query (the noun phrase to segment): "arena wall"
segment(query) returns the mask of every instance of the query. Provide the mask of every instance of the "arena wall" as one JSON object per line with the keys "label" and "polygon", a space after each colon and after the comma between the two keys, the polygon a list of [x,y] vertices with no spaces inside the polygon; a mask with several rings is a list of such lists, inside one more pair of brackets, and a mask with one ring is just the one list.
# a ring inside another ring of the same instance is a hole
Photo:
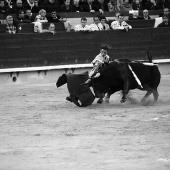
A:
{"label": "arena wall", "polygon": [[146,50],[152,51],[153,59],[168,59],[170,55],[170,32],[169,28],[143,28],[141,29],[133,29],[128,32],[111,30],[109,31],[92,32],[88,33],[74,32],[66,32],[56,33],[55,35],[49,34],[35,34],[37,33],[29,34],[18,34],[14,35],[2,34],[0,36],[0,68],[10,68],[29,67],[62,65],[71,64],[86,64],[91,62],[92,60],[99,52],[100,45],[104,43],[108,44],[111,48],[109,54],[112,59],[121,58],[127,58],[133,60],[147,60]]}

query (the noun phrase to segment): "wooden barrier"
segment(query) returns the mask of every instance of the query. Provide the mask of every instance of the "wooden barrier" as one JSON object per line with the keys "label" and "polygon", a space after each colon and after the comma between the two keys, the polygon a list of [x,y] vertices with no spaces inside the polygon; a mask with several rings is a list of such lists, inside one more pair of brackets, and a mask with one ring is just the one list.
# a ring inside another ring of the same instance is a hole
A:
{"label": "wooden barrier", "polygon": [[114,59],[117,58],[125,58],[139,60],[147,60],[146,50],[151,50],[154,59],[168,59],[170,55],[170,32],[169,28],[145,28],[143,29],[133,29],[128,32],[117,30],[104,31],[96,32],[85,33],[77,32],[61,32],[54,35],[45,33],[43,34],[15,34],[17,35],[1,34],[0,37],[0,68],[34,67],[41,66],[52,66],[56,65],[77,64],[86,64],[90,63],[99,52],[100,45],[103,43],[106,43],[112,47],[109,52],[110,57]]}
{"label": "wooden barrier", "polygon": [[[34,31],[34,24],[30,23],[21,23],[17,25],[17,32],[20,33],[33,33]],[[55,24],[55,29],[57,32],[64,31],[65,31],[65,28],[63,22],[58,22],[53,24]],[[50,24],[51,23],[43,23],[43,29],[48,29],[48,28]]]}

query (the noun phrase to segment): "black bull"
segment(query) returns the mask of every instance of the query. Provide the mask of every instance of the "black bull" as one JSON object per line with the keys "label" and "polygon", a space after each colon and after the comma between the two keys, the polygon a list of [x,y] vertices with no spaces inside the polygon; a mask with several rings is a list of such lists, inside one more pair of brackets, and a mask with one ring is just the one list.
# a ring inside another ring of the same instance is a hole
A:
{"label": "black bull", "polygon": [[[143,63],[137,62],[113,62],[108,65],[101,68],[98,72],[96,76],[100,75],[100,76],[96,78],[92,78],[90,83],[82,85],[88,78],[88,75],[86,71],[86,73],[78,74],[67,74],[69,75],[64,74],[59,78],[56,84],[58,88],[59,87],[64,84],[67,83],[68,90],[70,94],[70,99],[75,105],[80,106],[87,106],[92,104],[94,100],[97,95],[99,98],[98,103],[102,103],[104,95],[107,93],[107,94],[104,100],[109,101],[110,95],[111,95],[116,92],[122,90],[123,94],[121,101],[122,102],[126,101],[127,95],[129,91],[130,90],[134,89],[138,89],[147,91],[146,95],[143,97],[142,101],[145,101],[148,96],[153,93],[154,99],[154,101],[157,101],[159,95],[158,94],[157,88],[160,82],[161,75],[157,66],[152,64],[151,62],[151,65],[144,65]],[[93,88],[95,93],[95,97],[94,96],[91,91],[89,87],[90,86],[94,87]],[[136,76],[139,80],[142,84],[140,85],[135,78],[134,74],[131,72],[134,72]],[[81,104],[78,102],[80,100]],[[131,68],[132,70],[129,69]]]}
{"label": "black bull", "polygon": [[113,62],[108,65],[104,67],[101,68],[96,76],[96,78],[91,79],[90,85],[91,84],[95,90],[96,95],[100,96],[99,97],[98,103],[102,103],[105,93],[107,93],[106,97],[105,98],[106,101],[109,101],[110,95],[111,95],[116,92],[122,90],[123,95],[121,101],[122,102],[126,101],[127,95],[129,91],[129,90],[136,89],[136,88],[142,90],[147,91],[146,95],[143,97],[142,102],[145,102],[146,99],[149,95],[153,93],[154,99],[154,101],[157,101],[159,95],[157,89],[160,82],[161,76],[160,72],[157,66],[152,63],[146,63],[147,65],[144,64],[139,62],[122,62],[124,63],[117,62]]}

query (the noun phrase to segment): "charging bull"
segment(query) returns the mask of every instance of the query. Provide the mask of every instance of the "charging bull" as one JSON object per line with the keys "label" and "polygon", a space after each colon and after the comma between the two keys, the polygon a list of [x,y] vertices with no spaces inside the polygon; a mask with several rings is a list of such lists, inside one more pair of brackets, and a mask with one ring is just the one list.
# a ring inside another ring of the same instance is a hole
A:
{"label": "charging bull", "polygon": [[[99,98],[98,103],[102,103],[105,95],[107,92],[107,94],[104,101],[109,102],[110,96],[114,93],[121,90],[123,95],[121,101],[121,102],[125,102],[126,101],[129,90],[138,89],[142,90],[147,91],[146,95],[143,97],[142,102],[146,102],[145,101],[149,95],[153,94],[155,103],[158,99],[158,95],[159,96],[157,89],[159,85],[161,77],[161,75],[159,71],[158,66],[152,63],[144,63],[132,61],[133,62],[115,62],[115,61],[106,66],[101,68],[95,76],[91,79],[90,84],[92,85],[96,94]],[[84,84],[90,83],[87,80]]]}

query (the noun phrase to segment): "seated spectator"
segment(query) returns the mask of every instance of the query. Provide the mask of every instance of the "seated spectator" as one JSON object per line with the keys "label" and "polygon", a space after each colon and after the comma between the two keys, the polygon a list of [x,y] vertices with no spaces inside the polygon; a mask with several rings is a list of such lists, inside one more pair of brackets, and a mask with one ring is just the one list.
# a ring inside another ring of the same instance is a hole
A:
{"label": "seated spectator", "polygon": [[127,30],[132,29],[132,26],[131,26],[124,21],[124,17],[121,13],[119,16],[118,14],[118,20],[117,21],[113,21],[111,24],[111,28],[114,30],[122,30],[129,31]]}
{"label": "seated spectator", "polygon": [[4,0],[0,0],[0,14],[7,14],[8,10],[8,6]]}
{"label": "seated spectator", "polygon": [[130,2],[128,1],[130,0],[122,0],[124,1],[120,3],[120,10],[124,11],[128,11],[132,10],[132,6]]}
{"label": "seated spectator", "polygon": [[33,14],[34,13],[39,13],[40,9],[38,2],[38,0],[34,0],[34,5],[31,10]]}
{"label": "seated spectator", "polygon": [[104,12],[104,11],[108,11],[108,0],[98,0],[98,1],[100,5],[100,9]]}
{"label": "seated spectator", "polygon": [[64,0],[64,4],[60,6],[60,12],[72,12],[72,7],[70,3],[70,0]]}
{"label": "seated spectator", "polygon": [[87,23],[87,19],[85,18],[81,18],[81,23],[77,25],[75,25],[74,30],[76,32],[80,31],[83,32],[87,32],[91,29],[90,28],[86,23]]}
{"label": "seated spectator", "polygon": [[13,6],[11,10],[10,8],[11,13],[13,13],[18,14],[20,10],[21,11],[24,11],[25,9],[23,5],[22,0],[17,0],[15,4]]}
{"label": "seated spectator", "polygon": [[31,9],[31,12],[33,7],[34,7],[34,0],[27,0],[25,1],[24,1],[23,5],[25,9]]}
{"label": "seated spectator", "polygon": [[102,11],[101,6],[98,0],[87,0],[87,2],[84,2],[83,11],[86,12],[92,12],[90,13],[101,12],[99,13],[103,14],[103,9]]}
{"label": "seated spectator", "polygon": [[35,22],[38,22],[43,23],[48,22],[47,18],[46,17],[46,11],[43,9],[42,8],[39,12],[39,13],[35,18]]}
{"label": "seated spectator", "polygon": [[24,23],[24,18],[25,14],[23,10],[20,10],[18,13],[17,17],[14,21],[14,22],[19,23]]}
{"label": "seated spectator", "polygon": [[163,21],[163,22],[158,25],[157,27],[170,27],[169,18],[167,15],[165,15],[162,17]]}
{"label": "seated spectator", "polygon": [[59,14],[58,16],[55,10],[52,10],[49,17],[47,18],[49,23],[50,21],[51,23],[56,22],[66,22],[66,19],[62,18]]}
{"label": "seated spectator", "polygon": [[162,0],[156,0],[156,6],[155,4],[154,9],[158,10],[163,9],[164,3],[166,1]]}
{"label": "seated spectator", "polygon": [[140,18],[138,12],[139,11],[135,11],[134,13],[133,11],[133,14],[129,16],[129,20],[139,20]]}
{"label": "seated spectator", "polygon": [[12,0],[5,0],[7,4],[8,8],[8,13],[12,13],[13,5],[14,7],[14,1]]}
{"label": "seated spectator", "polygon": [[59,5],[58,0],[44,0],[44,2],[43,2],[39,5],[40,9],[45,9],[47,13],[49,13],[53,10],[56,10],[54,11],[59,12]]}
{"label": "seated spectator", "polygon": [[149,10],[153,10],[155,5],[156,5],[156,3],[154,4],[155,3],[151,2],[151,0],[147,0],[143,5],[143,8]]}
{"label": "seated spectator", "polygon": [[139,0],[134,0],[132,4],[132,9],[135,10],[143,10],[143,9],[142,2],[141,4]]}
{"label": "seated spectator", "polygon": [[95,22],[88,27],[90,27],[90,31],[100,31],[100,29],[98,25],[100,21],[99,22],[99,18],[100,17],[97,16],[93,17],[93,22]]}
{"label": "seated spectator", "polygon": [[120,11],[120,5],[119,0],[110,0],[110,2],[108,4],[108,8],[109,12],[116,12]]}
{"label": "seated spectator", "polygon": [[83,5],[82,7],[79,3],[79,0],[73,0],[72,11],[73,12],[82,12],[83,10]]}
{"label": "seated spectator", "polygon": [[163,17],[161,16],[166,15],[170,18],[169,8],[168,10],[168,8],[164,8],[163,11],[159,16],[159,17]]}
{"label": "seated spectator", "polygon": [[143,16],[139,19],[146,20],[151,19],[149,15],[149,12],[146,8],[144,11],[143,9]]}
{"label": "seated spectator", "polygon": [[6,20],[7,28],[6,26],[7,30],[6,32],[10,34],[15,34],[16,32],[16,27],[14,25],[14,20],[12,16],[10,15],[9,14],[6,18]]}
{"label": "seated spectator", "polygon": [[32,15],[31,9],[27,9],[24,16],[24,22],[26,23],[30,23],[34,22],[34,17]]}
{"label": "seated spectator", "polygon": [[106,17],[105,16],[101,16],[100,19],[100,23],[98,25],[99,29],[102,30],[110,30],[110,28],[108,24],[106,22]]}

